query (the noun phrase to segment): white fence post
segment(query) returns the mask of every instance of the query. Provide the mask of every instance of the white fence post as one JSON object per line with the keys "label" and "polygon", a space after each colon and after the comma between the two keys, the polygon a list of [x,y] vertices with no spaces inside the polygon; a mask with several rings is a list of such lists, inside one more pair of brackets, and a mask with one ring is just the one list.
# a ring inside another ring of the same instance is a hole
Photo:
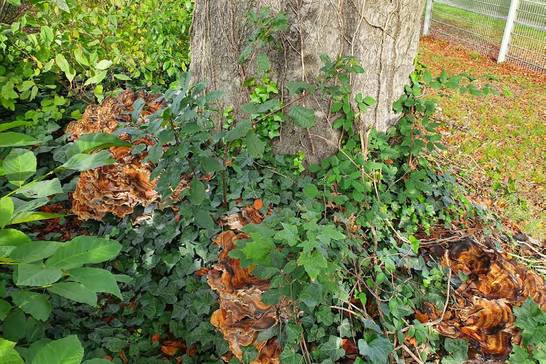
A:
{"label": "white fence post", "polygon": [[517,11],[519,6],[520,0],[511,0],[511,3],[505,27],[502,41],[497,60],[498,63],[503,63],[506,59],[506,55],[507,55],[516,18],[517,18]]}
{"label": "white fence post", "polygon": [[424,22],[423,33],[425,36],[430,34],[430,31],[432,16],[433,0],[427,0],[426,2],[425,15]]}

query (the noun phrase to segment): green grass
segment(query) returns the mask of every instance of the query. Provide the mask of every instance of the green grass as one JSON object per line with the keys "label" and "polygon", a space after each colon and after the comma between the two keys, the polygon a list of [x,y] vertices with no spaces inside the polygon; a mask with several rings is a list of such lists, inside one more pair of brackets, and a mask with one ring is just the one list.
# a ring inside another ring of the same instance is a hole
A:
{"label": "green grass", "polygon": [[546,113],[546,78],[513,68],[502,66],[472,53],[455,49],[440,41],[428,39],[422,42],[420,60],[435,72],[445,69],[450,73],[466,72],[482,78],[493,78],[492,84],[500,91],[500,96],[476,97],[465,94],[454,93],[445,98],[438,98],[442,111],[440,118],[444,128],[444,142],[449,146],[446,155],[463,179],[470,181],[472,195],[479,201],[492,208],[508,221],[516,225],[524,232],[540,239],[546,238],[546,172],[544,166],[546,127],[544,120]]}
{"label": "green grass", "polygon": [[[439,3],[435,3],[433,9],[433,19],[448,24],[464,29],[473,33],[482,35],[488,38],[490,42],[494,43],[495,45],[500,46],[505,28],[505,20],[487,16],[451,6]],[[513,45],[533,52],[542,55],[544,44],[546,37],[546,31],[521,24],[516,24],[514,34],[520,34],[529,38],[525,38],[516,36],[512,39]]]}

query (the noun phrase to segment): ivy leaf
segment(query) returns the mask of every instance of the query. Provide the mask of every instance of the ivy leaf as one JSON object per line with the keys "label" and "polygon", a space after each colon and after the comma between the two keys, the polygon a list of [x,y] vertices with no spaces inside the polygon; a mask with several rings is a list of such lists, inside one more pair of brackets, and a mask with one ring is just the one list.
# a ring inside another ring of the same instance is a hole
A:
{"label": "ivy leaf", "polygon": [[326,258],[322,254],[317,251],[311,252],[305,252],[300,255],[297,261],[299,265],[303,266],[308,275],[312,281],[315,281],[321,272],[327,268],[328,264]]}
{"label": "ivy leaf", "polygon": [[302,364],[305,362],[303,357],[301,354],[297,353],[293,350],[291,350],[287,348],[285,348],[285,349],[281,354],[280,359],[281,363],[286,364]]}
{"label": "ivy leaf", "polygon": [[327,357],[331,360],[335,362],[341,358],[345,356],[345,350],[341,346],[341,338],[333,336],[330,336],[327,342],[320,345],[318,349],[320,353]]}
{"label": "ivy leaf", "polygon": [[385,364],[388,362],[388,355],[393,351],[393,347],[390,341],[384,337],[378,336],[369,342],[361,338],[358,342],[359,353],[369,359],[372,363]]}
{"label": "ivy leaf", "polygon": [[99,358],[95,358],[95,359],[86,360],[83,364],[112,364],[112,362],[108,360]]}
{"label": "ivy leaf", "polygon": [[258,225],[248,225],[242,230],[251,237],[251,241],[249,242],[241,249],[247,258],[255,262],[260,262],[264,260],[275,247],[273,240],[274,232],[269,228],[262,224]]}
{"label": "ivy leaf", "polygon": [[195,213],[194,217],[195,219],[195,223],[199,226],[205,229],[210,230],[214,229],[215,225],[210,213],[207,209],[198,209]]}
{"label": "ivy leaf", "polygon": [[[512,352],[509,358],[509,362],[515,364],[536,364],[536,362],[530,358],[529,353],[527,350],[519,346],[515,345],[512,350]],[[455,364],[455,361],[451,362],[447,362],[445,363],[442,359],[442,364],[450,364]]]}
{"label": "ivy leaf", "polygon": [[42,321],[46,321],[49,317],[52,311],[52,307],[47,295],[42,294],[23,290],[17,290],[12,293],[12,297],[14,304],[28,314],[32,315],[36,319]]}
{"label": "ivy leaf", "polygon": [[522,330],[522,337],[524,345],[529,345],[538,344],[546,342],[546,312],[542,311],[536,303],[530,299],[529,299],[519,307],[514,307],[514,312],[516,316],[516,326]]}
{"label": "ivy leaf", "polygon": [[191,183],[190,188],[190,194],[189,198],[192,205],[197,206],[201,205],[205,199],[206,197],[206,189],[204,184],[198,178],[194,176]]}
{"label": "ivy leaf", "polygon": [[310,183],[304,186],[303,191],[304,195],[309,198],[313,199],[318,196],[319,192],[318,188],[314,184]]}
{"label": "ivy leaf", "polygon": [[247,147],[247,149],[250,155],[254,158],[262,158],[265,150],[266,144],[264,141],[260,140],[258,136],[253,132],[249,132],[251,133],[248,133],[245,139],[245,143]]}
{"label": "ivy leaf", "polygon": [[313,127],[316,123],[316,117],[313,110],[302,106],[296,105],[289,110],[288,116],[293,119],[296,125],[303,128],[309,128]]}
{"label": "ivy leaf", "polygon": [[210,157],[203,157],[201,158],[200,159],[200,163],[204,171],[208,173],[212,173],[220,171],[224,168],[221,162],[218,158]]}
{"label": "ivy leaf", "polygon": [[52,341],[42,347],[36,354],[31,364],[80,364],[83,359],[84,353],[84,349],[76,335],[72,335],[58,340]]}
{"label": "ivy leaf", "polygon": [[252,124],[250,120],[243,120],[239,122],[238,122],[236,126],[225,134],[225,141],[228,143],[236,140],[241,139],[248,134],[248,133],[252,128]]}
{"label": "ivy leaf", "polygon": [[259,53],[256,57],[257,66],[257,72],[261,74],[264,74],[268,72],[271,68],[271,63],[267,55],[263,53]]}
{"label": "ivy leaf", "polygon": [[466,340],[446,338],[444,344],[445,350],[451,355],[442,358],[442,364],[457,364],[466,362],[468,359],[468,343]]}
{"label": "ivy leaf", "polygon": [[313,92],[315,88],[314,86],[306,82],[300,81],[289,81],[286,86],[291,96],[294,96],[304,92]]}
{"label": "ivy leaf", "polygon": [[299,240],[299,235],[297,226],[289,224],[283,223],[281,223],[283,230],[277,232],[274,237],[278,240],[284,243],[286,243],[290,246],[295,246],[298,244]]}

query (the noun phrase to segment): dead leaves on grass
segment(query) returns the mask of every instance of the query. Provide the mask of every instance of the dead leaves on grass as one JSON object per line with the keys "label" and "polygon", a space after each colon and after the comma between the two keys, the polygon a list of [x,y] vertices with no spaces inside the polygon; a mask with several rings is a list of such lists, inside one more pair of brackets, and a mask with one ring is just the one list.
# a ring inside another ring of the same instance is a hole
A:
{"label": "dead leaves on grass", "polygon": [[542,277],[494,250],[482,247],[472,240],[466,239],[453,243],[442,255],[442,264],[450,268],[454,274],[463,273],[468,276],[468,280],[460,285],[455,292],[456,302],[443,313],[430,303],[426,303],[421,310],[416,312],[416,318],[422,322],[441,321],[435,326],[442,335],[454,338],[463,338],[475,343],[481,353],[503,358],[507,357],[511,351],[513,345],[519,344],[521,340],[518,329],[514,326],[515,319],[512,308],[522,304],[527,298],[531,298],[540,306],[542,310],[546,310],[546,303],[545,284]]}

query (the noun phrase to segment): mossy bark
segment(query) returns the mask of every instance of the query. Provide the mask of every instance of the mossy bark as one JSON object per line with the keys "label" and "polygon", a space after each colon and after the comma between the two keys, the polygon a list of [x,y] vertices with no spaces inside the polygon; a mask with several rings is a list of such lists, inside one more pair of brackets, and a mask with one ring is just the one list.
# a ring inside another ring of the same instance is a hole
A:
{"label": "mossy bark", "polygon": [[[303,79],[310,81],[318,74],[322,65],[319,55],[326,54],[333,58],[342,55],[353,55],[360,60],[366,71],[352,78],[353,90],[374,97],[378,103],[364,115],[359,127],[359,133],[372,126],[384,131],[398,119],[392,111],[392,104],[400,96],[412,70],[420,33],[424,0],[197,0],[195,8],[192,35],[192,57],[191,70],[194,80],[209,82],[209,88],[224,91],[223,106],[232,106],[236,109],[248,101],[248,90],[243,86],[244,80],[253,72],[239,63],[239,57],[247,42],[248,36],[252,30],[247,21],[247,12],[266,6],[276,12],[283,11],[290,18],[290,30],[278,37],[279,46],[270,56],[274,62],[274,72],[277,82],[282,86],[286,81]],[[313,107],[319,119],[316,126],[308,130],[293,127],[289,122],[284,124],[281,138],[276,142],[276,149],[283,153],[305,152],[309,160],[316,161],[336,151],[338,144],[339,135],[331,126],[334,117],[328,118],[328,103],[317,99],[306,102],[306,106]]]}

